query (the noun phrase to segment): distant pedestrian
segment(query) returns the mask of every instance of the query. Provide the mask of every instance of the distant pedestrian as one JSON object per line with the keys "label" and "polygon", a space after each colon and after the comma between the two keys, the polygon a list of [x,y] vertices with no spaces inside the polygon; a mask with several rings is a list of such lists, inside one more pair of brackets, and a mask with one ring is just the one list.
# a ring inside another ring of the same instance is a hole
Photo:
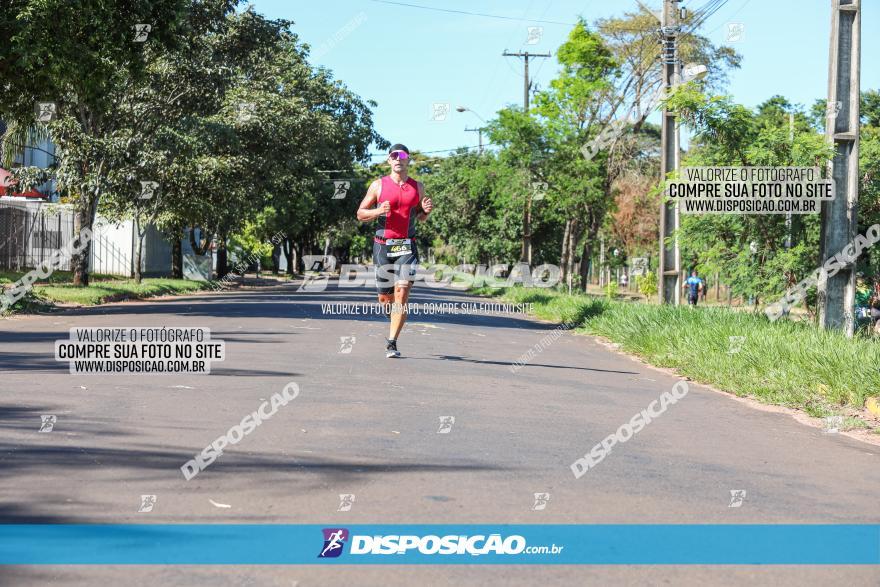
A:
{"label": "distant pedestrian", "polygon": [[697,271],[693,270],[690,276],[683,285],[683,289],[688,289],[688,301],[689,305],[696,306],[701,292],[705,289],[703,280],[699,277]]}

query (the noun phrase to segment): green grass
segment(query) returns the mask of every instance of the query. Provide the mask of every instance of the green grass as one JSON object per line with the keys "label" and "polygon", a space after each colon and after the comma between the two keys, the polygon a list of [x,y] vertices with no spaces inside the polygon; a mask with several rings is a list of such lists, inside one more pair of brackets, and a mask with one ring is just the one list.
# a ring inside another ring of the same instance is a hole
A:
{"label": "green grass", "polygon": [[[816,417],[832,415],[844,408],[862,408],[867,396],[876,395],[880,387],[880,342],[860,336],[850,339],[837,332],[820,330],[808,324],[785,321],[770,322],[765,316],[719,308],[689,308],[614,301],[594,296],[578,295],[569,296],[555,291],[513,288],[493,294],[513,303],[534,303],[536,317],[559,322],[574,321],[578,328],[620,344],[622,350],[638,355],[654,365],[676,369],[681,374],[740,396],[751,396],[767,403],[801,409]],[[731,336],[745,336],[739,352],[732,352]],[[848,429],[860,426],[850,421]],[[490,293],[479,289],[476,293]]]}
{"label": "green grass", "polygon": [[[69,271],[54,271],[45,279],[38,280],[36,284],[45,283],[71,283],[73,278],[73,273]],[[11,284],[17,281],[23,276],[31,270],[20,271],[0,270],[0,284]],[[119,280],[118,276],[99,274],[90,274],[90,281]]]}
{"label": "green grass", "polygon": [[[146,278],[139,284],[132,279],[122,279],[117,276],[98,274],[91,274],[89,287],[78,287],[71,285],[72,273],[65,271],[55,271],[46,279],[36,282],[31,291],[4,313],[26,313],[51,309],[53,303],[71,303],[85,305],[96,305],[109,302],[130,299],[142,299],[162,295],[172,295],[183,294],[212,288],[211,283],[167,278]],[[0,275],[0,288],[18,281],[26,272],[2,271]]]}
{"label": "green grass", "polygon": [[193,292],[209,288],[209,283],[179,279],[159,278],[146,278],[139,284],[132,280],[125,280],[91,281],[88,287],[78,287],[68,284],[42,285],[36,285],[33,290],[37,297],[55,302],[93,305],[125,299],[139,299],[162,295],[172,295]]}

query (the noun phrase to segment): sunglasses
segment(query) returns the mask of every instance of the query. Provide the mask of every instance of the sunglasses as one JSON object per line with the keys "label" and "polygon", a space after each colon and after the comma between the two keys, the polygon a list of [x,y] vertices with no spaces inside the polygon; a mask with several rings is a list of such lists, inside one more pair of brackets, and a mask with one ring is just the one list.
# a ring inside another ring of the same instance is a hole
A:
{"label": "sunglasses", "polygon": [[392,151],[388,156],[393,160],[405,160],[409,158],[409,155],[405,151],[400,150],[396,151]]}

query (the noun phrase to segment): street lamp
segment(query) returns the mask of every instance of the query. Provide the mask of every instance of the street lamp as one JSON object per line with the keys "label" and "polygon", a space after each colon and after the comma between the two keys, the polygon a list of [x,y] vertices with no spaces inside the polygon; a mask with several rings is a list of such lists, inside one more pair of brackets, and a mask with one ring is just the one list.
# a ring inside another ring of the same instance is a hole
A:
{"label": "street lamp", "polygon": [[455,110],[461,113],[462,113],[466,111],[470,112],[476,116],[485,124],[485,120],[477,113],[471,109],[463,106],[457,106]]}
{"label": "street lamp", "polygon": [[686,83],[692,80],[704,78],[708,73],[708,69],[706,65],[693,63],[688,63],[682,70],[681,82]]}
{"label": "street lamp", "polygon": [[[472,129],[466,127],[465,130],[467,132],[478,132],[479,144],[479,153],[482,154],[483,150],[482,135],[483,127]],[[468,111],[477,116],[485,125],[485,120],[477,113],[469,108],[462,106],[457,106],[455,111],[462,113]]]}

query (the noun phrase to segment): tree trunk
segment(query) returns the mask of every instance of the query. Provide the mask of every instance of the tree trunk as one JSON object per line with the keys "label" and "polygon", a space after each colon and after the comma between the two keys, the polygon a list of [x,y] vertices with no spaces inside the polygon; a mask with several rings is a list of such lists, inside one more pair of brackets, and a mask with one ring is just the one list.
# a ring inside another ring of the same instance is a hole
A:
{"label": "tree trunk", "polygon": [[210,239],[204,238],[204,230],[200,230],[200,240],[204,240],[204,244],[197,243],[195,236],[196,227],[190,227],[189,231],[189,240],[194,254],[199,255],[204,255],[207,251],[210,245]]}
{"label": "tree trunk", "polygon": [[593,239],[588,237],[584,243],[583,251],[580,262],[579,273],[581,281],[580,284],[580,288],[583,292],[587,291],[590,263],[593,252]]}
{"label": "tree trunk", "polygon": [[527,196],[523,212],[523,231],[520,261],[529,264],[531,263],[531,197]]}
{"label": "tree trunk", "polygon": [[217,279],[223,279],[228,273],[228,258],[226,244],[226,237],[223,235],[219,235],[217,243]]}
{"label": "tree trunk", "polygon": [[192,250],[195,255],[201,255],[200,250],[199,252],[200,247],[195,238],[195,232],[196,228],[191,226],[188,230],[188,234],[190,243]]}
{"label": "tree trunk", "polygon": [[[86,206],[76,211],[74,218],[74,231],[80,248],[79,252],[72,256],[72,263],[74,271],[73,285],[84,287],[89,286],[89,262],[95,221],[100,195],[100,187],[96,187],[87,197]],[[104,160],[97,164],[96,173],[98,177],[103,177]],[[81,108],[81,121],[85,130],[91,126],[83,117],[83,112]],[[82,230],[89,230],[89,239],[83,239]],[[80,202],[86,197],[85,192],[79,195]]]}
{"label": "tree trunk", "polygon": [[90,231],[94,231],[94,225],[97,203],[96,199],[94,198],[89,200],[89,204],[86,210],[77,211],[74,216],[74,233],[82,248],[79,252],[72,255],[73,281],[73,286],[78,286],[85,287],[89,285],[89,261],[92,241],[92,237],[83,242],[82,231],[86,229]]}
{"label": "tree trunk", "polygon": [[561,275],[560,275],[562,283],[566,283],[568,274],[568,259],[570,242],[570,237],[572,221],[571,219],[566,219],[564,233],[562,241],[562,246],[560,258]]}
{"label": "tree trunk", "polygon": [[179,231],[175,231],[172,240],[172,278],[181,279],[183,278],[182,260],[182,245]]}
{"label": "tree trunk", "polygon": [[295,262],[295,269],[296,273],[301,273],[305,271],[304,262],[302,258],[303,255],[306,254],[306,242],[302,241],[297,241],[294,246]]}
{"label": "tree trunk", "polygon": [[[581,285],[581,290],[587,292],[587,281],[589,265],[589,259],[592,257],[594,242],[599,230],[601,224],[596,215],[591,212],[590,216],[591,220],[586,239],[584,243],[583,254],[581,259],[580,274],[582,282]],[[601,266],[598,270],[602,271]]]}
{"label": "tree trunk", "polygon": [[580,223],[576,218],[572,222],[572,228],[569,234],[568,256],[566,260],[566,267],[567,274],[573,277],[575,257],[577,246],[580,241],[582,230]]}
{"label": "tree trunk", "polygon": [[140,230],[140,225],[136,225],[137,240],[134,267],[134,278],[136,283],[140,284],[142,281],[142,254],[144,235],[145,231]]}
{"label": "tree trunk", "polygon": [[291,238],[285,238],[282,240],[282,244],[284,255],[285,253],[287,267],[286,269],[288,274],[292,276],[295,274],[295,269],[293,253],[294,247]]}
{"label": "tree trunk", "polygon": [[277,277],[280,272],[280,262],[281,248],[279,244],[273,245],[272,258],[272,273]]}
{"label": "tree trunk", "polygon": [[[79,252],[72,255],[71,263],[73,272],[73,286],[88,286],[88,270],[87,272],[88,247]],[[79,239],[84,225],[83,218],[84,212],[76,212],[74,216],[74,238]]]}

